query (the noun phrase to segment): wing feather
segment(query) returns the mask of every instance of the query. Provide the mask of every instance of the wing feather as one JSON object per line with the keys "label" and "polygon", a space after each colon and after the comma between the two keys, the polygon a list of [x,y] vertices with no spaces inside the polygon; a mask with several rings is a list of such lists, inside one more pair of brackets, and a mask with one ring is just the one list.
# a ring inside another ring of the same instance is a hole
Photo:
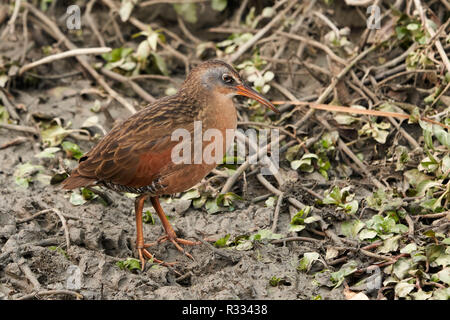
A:
{"label": "wing feather", "polygon": [[[193,106],[188,103],[182,103],[174,96],[169,96],[156,101],[155,103],[140,111],[112,129],[83,159],[74,171],[79,181],[80,177],[87,180],[104,181],[120,185],[139,187],[150,185],[153,180],[170,173],[173,164],[170,160],[171,150],[179,141],[171,141],[171,135],[174,129],[183,128],[192,134],[194,120],[197,115]],[[66,179],[68,185],[72,176]],[[178,105],[178,109],[173,107]]]}

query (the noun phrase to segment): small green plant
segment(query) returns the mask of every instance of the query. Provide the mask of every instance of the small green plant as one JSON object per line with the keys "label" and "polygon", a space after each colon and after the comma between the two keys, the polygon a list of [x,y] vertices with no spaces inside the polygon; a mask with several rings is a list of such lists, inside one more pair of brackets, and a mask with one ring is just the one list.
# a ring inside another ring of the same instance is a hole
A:
{"label": "small green plant", "polygon": [[62,255],[66,258],[69,259],[69,257],[66,251],[63,249],[59,247],[55,246],[49,246],[48,249]]}
{"label": "small green plant", "polygon": [[313,216],[309,217],[309,215],[313,207],[307,206],[301,210],[294,215],[291,220],[288,231],[291,232],[299,232],[306,228],[306,225],[309,224],[313,223],[321,219],[317,216]]}
{"label": "small green plant", "polygon": [[40,181],[46,184],[50,184],[50,176],[44,174],[44,167],[40,165],[35,165],[30,162],[26,162],[26,163],[19,165],[14,172],[14,176],[15,182],[18,186],[25,189],[29,187],[30,182],[35,181]]}
{"label": "small green plant", "polygon": [[275,287],[279,285],[282,279],[275,276],[271,277],[273,278],[270,278],[269,282],[270,286]]}
{"label": "small green plant", "polygon": [[341,209],[343,209],[346,213],[350,214],[354,214],[357,212],[359,205],[358,201],[354,198],[354,194],[350,193],[351,186],[348,186],[341,189],[336,185],[331,191],[325,191],[323,200],[322,201],[323,204],[332,204],[336,205]]}
{"label": "small green plant", "polygon": [[136,270],[140,270],[141,268],[140,262],[138,259],[130,258],[125,259],[127,260],[117,261],[116,264],[121,270],[127,270],[131,271]]}
{"label": "small green plant", "polygon": [[229,234],[225,235],[225,236],[221,238],[216,241],[215,241],[214,245],[219,248],[222,248],[227,246],[228,244],[228,242],[230,238],[230,234]]}
{"label": "small green plant", "polygon": [[61,144],[62,147],[64,151],[65,151],[68,158],[73,158],[77,160],[79,160],[83,155],[84,154],[78,145],[72,142],[68,141],[63,141]]}
{"label": "small green plant", "polygon": [[155,221],[152,214],[150,210],[146,210],[143,215],[143,222],[145,223],[149,223],[153,225],[155,224]]}
{"label": "small green plant", "polygon": [[314,144],[313,146],[315,153],[306,153],[298,160],[297,155],[301,149],[299,144],[288,149],[286,154],[286,158],[290,163],[292,169],[304,172],[311,173],[317,170],[324,178],[329,179],[328,171],[331,167],[331,164],[329,160],[328,155],[334,152],[336,143],[339,137],[337,131],[333,131],[324,133],[319,141]]}

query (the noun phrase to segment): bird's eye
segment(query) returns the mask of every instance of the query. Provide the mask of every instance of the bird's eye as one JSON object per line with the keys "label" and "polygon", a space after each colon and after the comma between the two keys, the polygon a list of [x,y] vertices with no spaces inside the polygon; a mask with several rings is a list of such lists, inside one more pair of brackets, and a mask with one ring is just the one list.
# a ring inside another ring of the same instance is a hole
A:
{"label": "bird's eye", "polygon": [[235,81],[233,77],[228,74],[223,74],[222,79],[225,84],[233,84]]}

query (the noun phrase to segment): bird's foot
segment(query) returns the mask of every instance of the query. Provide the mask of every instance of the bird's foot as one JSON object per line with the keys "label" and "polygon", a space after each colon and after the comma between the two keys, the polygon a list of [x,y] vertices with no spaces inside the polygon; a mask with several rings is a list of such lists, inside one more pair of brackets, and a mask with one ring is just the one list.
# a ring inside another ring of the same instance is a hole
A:
{"label": "bird's foot", "polygon": [[185,251],[183,247],[180,246],[183,245],[191,245],[189,246],[198,245],[202,243],[199,241],[193,241],[180,238],[179,238],[175,236],[165,235],[156,240],[158,241],[148,244],[144,246],[147,247],[153,246],[166,241],[169,241],[174,244],[177,249],[189,258],[193,260],[194,260],[193,256],[189,253]]}
{"label": "bird's foot", "polygon": [[145,266],[145,258],[147,258],[151,261],[158,264],[165,266],[172,266],[176,264],[176,262],[165,262],[154,257],[146,248],[152,245],[150,244],[143,244],[142,246],[138,246],[137,250],[139,255],[139,259],[141,263],[141,271],[143,271]]}

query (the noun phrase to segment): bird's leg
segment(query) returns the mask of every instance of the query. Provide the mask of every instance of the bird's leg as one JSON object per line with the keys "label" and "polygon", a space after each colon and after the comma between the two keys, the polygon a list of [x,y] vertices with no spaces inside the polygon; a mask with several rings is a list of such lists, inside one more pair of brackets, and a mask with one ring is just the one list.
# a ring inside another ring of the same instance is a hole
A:
{"label": "bird's leg", "polygon": [[144,256],[149,259],[157,263],[164,265],[171,265],[174,263],[165,263],[165,262],[155,258],[149,251],[144,248],[151,246],[144,243],[143,228],[143,224],[142,213],[145,200],[149,196],[145,195],[140,195],[142,196],[137,197],[135,201],[136,226],[137,231],[136,246],[141,264],[141,270],[144,270],[145,265],[145,261]]}
{"label": "bird's leg", "polygon": [[151,197],[150,199],[154,208],[160,219],[165,230],[166,235],[159,239],[158,239],[157,243],[163,242],[167,240],[173,243],[178,250],[183,253],[188,257],[194,260],[192,256],[181,247],[180,244],[187,245],[198,245],[202,243],[198,241],[192,241],[178,238],[173,228],[167,218],[160,204],[158,197]]}

